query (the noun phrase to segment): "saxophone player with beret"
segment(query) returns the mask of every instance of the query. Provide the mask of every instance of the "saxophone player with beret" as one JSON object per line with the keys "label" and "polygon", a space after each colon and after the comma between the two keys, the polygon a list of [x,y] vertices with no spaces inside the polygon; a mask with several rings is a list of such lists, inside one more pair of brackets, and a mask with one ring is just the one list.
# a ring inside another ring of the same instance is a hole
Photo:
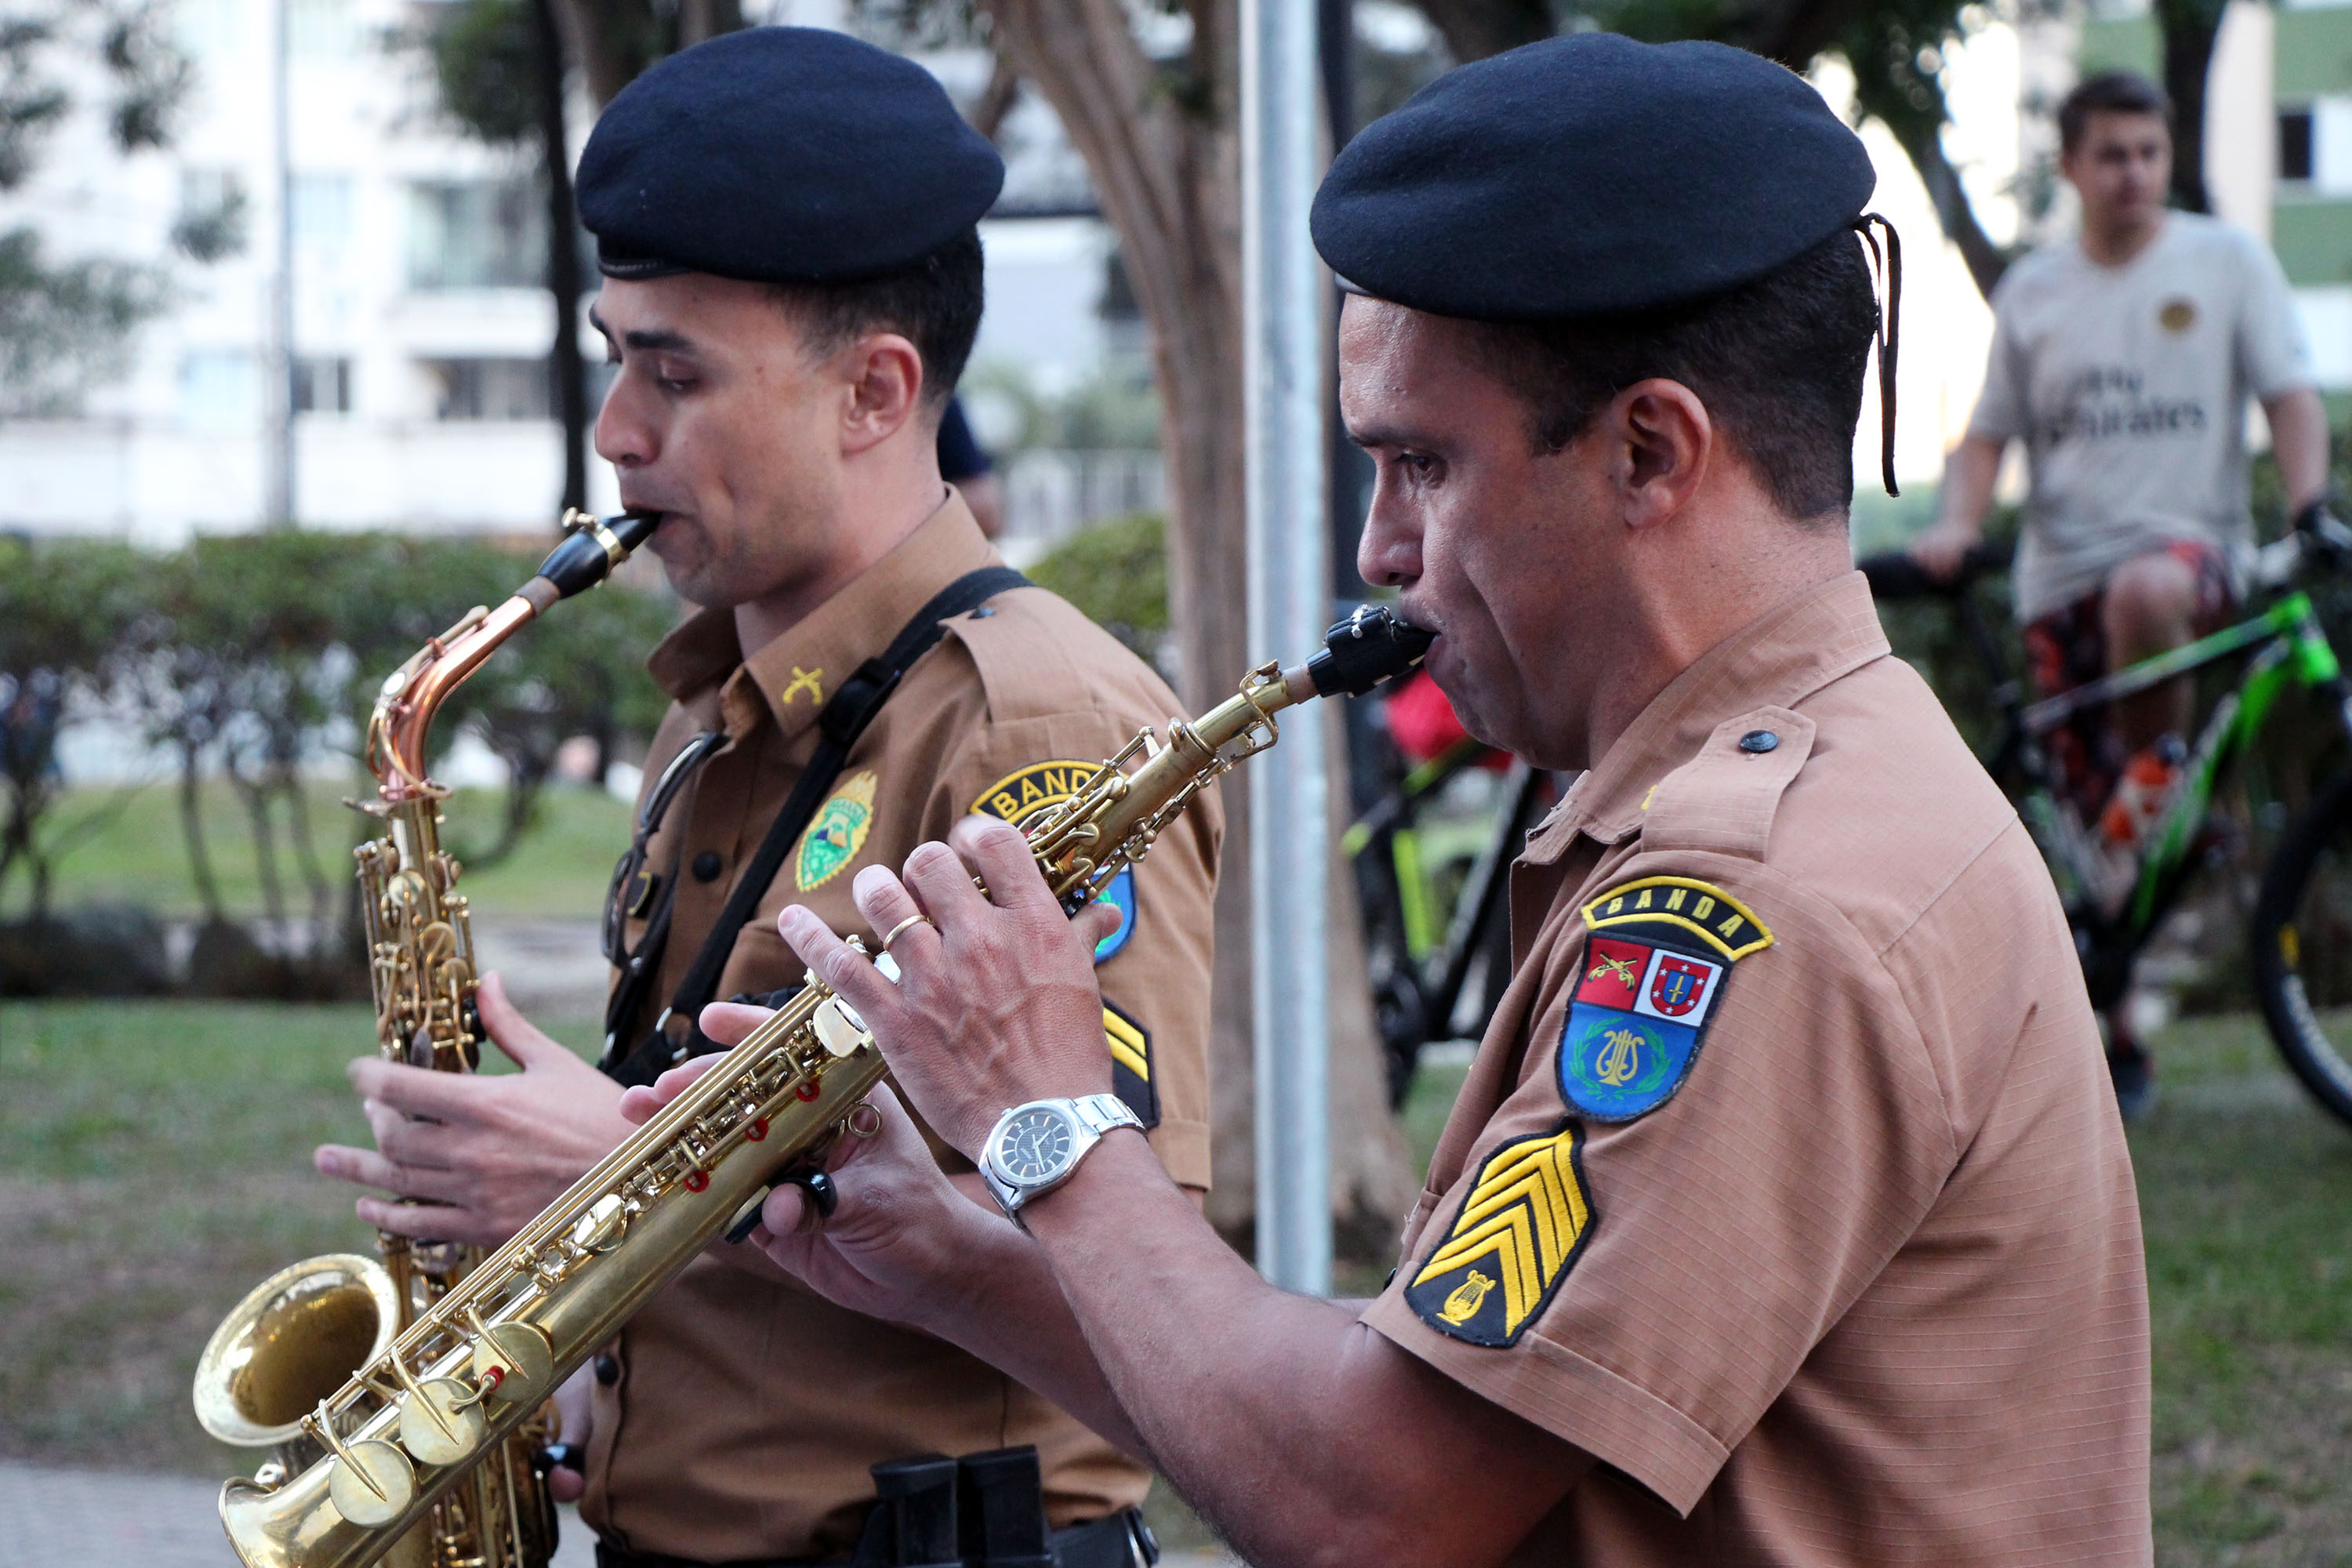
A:
{"label": "saxophone player with beret", "polygon": [[[992,1205],[948,1186],[883,1089],[877,1136],[835,1153],[830,1215],[787,1188],[767,1198],[760,1245],[828,1297],[929,1328],[1049,1393],[1169,1478],[1251,1564],[2051,1565],[2148,1563],[2150,1373],[2145,1269],[2130,1161],[2064,915],[2032,839],[1918,676],[1891,654],[1847,542],[1854,437],[1874,340],[1889,367],[1869,258],[1890,247],[1862,142],[1799,76],[1719,44],[1643,45],[1596,31],[1534,44],[1450,72],[1340,151],[1313,207],[1314,240],[1349,290],[1339,327],[1340,410],[1378,471],[1358,565],[1433,642],[1425,664],[1475,736],[1581,777],[1527,843],[1510,884],[1514,969],[1402,1231],[1400,1264],[1375,1301],[1312,1300],[1274,1289],[1217,1240],[1128,1130],[1075,1126],[1071,1111],[1109,1081],[1091,1041],[1093,910],[1066,924],[1020,840],[976,817],[892,868],[858,872],[861,926],[919,920],[894,947],[895,984],[806,908],[784,912],[784,936],[875,1033],[908,1104],[986,1172]],[[644,1116],[687,1077],[680,1068],[624,1106]],[[705,1026],[737,1036],[757,1015],[718,1008]]]}
{"label": "saxophone player with beret", "polygon": [[[377,1148],[320,1148],[319,1170],[385,1194],[358,1200],[361,1216],[388,1232],[489,1247],[509,1237],[632,1131],[617,1109],[625,1087],[718,1047],[694,1026],[703,1003],[789,990],[804,972],[775,927],[788,902],[856,931],[855,879],[978,812],[1017,826],[1066,797],[1087,768],[1181,709],[1144,663],[1062,601],[1008,571],[937,465],[936,435],[982,310],[980,219],[1001,189],[1003,163],[922,68],[837,32],[767,26],[719,37],[658,63],[612,100],[583,153],[576,188],[605,281],[591,315],[618,370],[595,429],[628,509],[662,514],[648,546],[693,614],[651,654],[649,669],[673,700],[648,756],[633,841],[616,873],[604,931],[615,973],[601,1071],[539,1032],[486,976],[478,999],[489,1037],[523,1070],[501,1077],[436,1073],[367,1058],[352,1066]],[[597,1533],[600,1568],[898,1562],[875,1534],[877,1464],[1033,1447],[1053,1561],[1076,1568],[1135,1560],[1147,1471],[1030,1388],[939,1338],[830,1303],[749,1247],[713,1248],[650,1303],[565,1394],[565,1467],[553,1477]],[[1206,1039],[1218,813],[1207,801],[1105,894],[1095,1048],[1171,1180],[1196,1196],[1209,1185]],[[945,1176],[980,1188],[968,1161],[933,1139]]]}

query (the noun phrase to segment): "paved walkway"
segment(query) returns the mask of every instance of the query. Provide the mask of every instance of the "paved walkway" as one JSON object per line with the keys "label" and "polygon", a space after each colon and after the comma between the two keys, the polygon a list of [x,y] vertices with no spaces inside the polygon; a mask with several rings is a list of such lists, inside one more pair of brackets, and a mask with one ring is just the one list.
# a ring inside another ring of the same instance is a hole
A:
{"label": "paved walkway", "polygon": [[[46,1468],[0,1462],[0,1568],[237,1568],[236,1560],[221,1531],[215,1510],[218,1482],[194,1478]],[[593,1568],[593,1539],[566,1506],[561,1544],[552,1568]],[[1162,1568],[1233,1568],[1231,1558],[1178,1552],[1162,1558]]]}

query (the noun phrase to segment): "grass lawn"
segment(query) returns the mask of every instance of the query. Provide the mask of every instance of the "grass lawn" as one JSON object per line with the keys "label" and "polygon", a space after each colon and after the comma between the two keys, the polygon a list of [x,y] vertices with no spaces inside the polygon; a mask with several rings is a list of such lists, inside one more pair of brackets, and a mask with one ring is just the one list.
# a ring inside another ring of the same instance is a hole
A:
{"label": "grass lawn", "polygon": [[[97,788],[71,790],[49,820],[58,827],[94,817],[100,825],[59,860],[53,902],[59,909],[95,904],[138,904],[167,918],[194,916],[200,909],[178,811],[176,784],[159,782],[129,794]],[[614,862],[629,840],[629,805],[601,790],[551,784],[540,795],[539,816],[515,852],[499,865],[465,875],[461,887],[478,913],[492,916],[594,920]],[[258,916],[263,909],[251,820],[229,784],[215,779],[204,787],[201,814],[214,870],[232,915]],[[372,822],[341,803],[361,789],[313,781],[306,796],[316,856],[338,899],[352,878],[351,850]],[[498,791],[460,790],[446,806],[446,837],[462,860],[468,846],[487,847],[494,839],[505,803]],[[279,806],[278,859],[290,914],[308,914],[309,898]],[[21,912],[22,884],[12,884],[10,913]]]}
{"label": "grass lawn", "polygon": [[[238,1458],[205,1437],[187,1413],[187,1385],[204,1338],[241,1294],[278,1266],[319,1251],[367,1248],[345,1193],[310,1175],[307,1152],[317,1142],[365,1137],[341,1069],[371,1038],[366,1008],[156,1003],[0,1005],[0,1456],[50,1463],[226,1474]],[[2352,1564],[2352,1135],[2313,1110],[2273,1060],[2258,1023],[2230,1017],[2185,1023],[2160,1038],[2164,1101],[2133,1136],[2147,1239],[2156,1337],[2155,1497],[2161,1564]],[[1424,1073],[1407,1111],[1408,1131],[1424,1160],[1462,1074],[1457,1068]],[[594,1028],[581,1025],[566,1039],[585,1050]],[[1178,1503],[1164,1517],[1187,1537]]]}

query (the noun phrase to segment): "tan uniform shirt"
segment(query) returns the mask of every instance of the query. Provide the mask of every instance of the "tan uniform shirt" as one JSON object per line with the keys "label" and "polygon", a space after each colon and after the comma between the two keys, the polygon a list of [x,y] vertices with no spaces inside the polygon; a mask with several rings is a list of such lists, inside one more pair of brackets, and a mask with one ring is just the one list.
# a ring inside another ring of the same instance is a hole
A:
{"label": "tan uniform shirt", "polygon": [[1673,682],[1532,837],[1511,889],[1517,967],[1442,1139],[1395,1277],[1365,1321],[1446,1375],[1600,1459],[1514,1556],[1526,1563],[2084,1564],[2148,1563],[2149,1348],[2140,1230],[2129,1161],[2067,927],[2035,847],[1916,673],[1891,657],[1859,574],[1829,584],[1727,639]]}
{"label": "tan uniform shirt", "polygon": [[[1141,1500],[1148,1476],[1067,1415],[987,1365],[942,1342],[835,1308],[790,1283],[703,1257],[631,1322],[621,1339],[617,1381],[599,1387],[583,1518],[627,1548],[710,1562],[846,1553],[873,1499],[869,1465],[927,1451],[956,1455],[1024,1442],[1038,1446],[1055,1527]],[[1180,712],[1173,696],[1140,661],[1061,600],[1039,589],[1016,589],[947,623],[948,636],[916,663],[855,747],[831,793],[735,943],[717,994],[756,994],[798,983],[805,972],[773,924],[786,903],[803,902],[836,931],[877,941],[850,898],[854,873],[867,864],[892,867],[976,808],[1019,820],[1068,790],[1069,763],[1107,760],[1137,733]],[[695,733],[722,727],[730,737],[674,804],[646,858],[649,868],[679,878],[673,927],[652,1003],[624,1044],[637,1040],[675,990],[816,744],[815,713],[841,680],[884,647],[932,595],[966,572],[1001,561],[954,498],[907,541],[792,630],[745,661],[729,613],[701,613],[663,643],[649,666],[676,700],[647,760],[649,782]],[[1132,879],[1133,918],[1099,963],[1116,1087],[1150,1122],[1160,1156],[1181,1184],[1209,1184],[1207,1020],[1218,812],[1207,800],[1159,841]]]}

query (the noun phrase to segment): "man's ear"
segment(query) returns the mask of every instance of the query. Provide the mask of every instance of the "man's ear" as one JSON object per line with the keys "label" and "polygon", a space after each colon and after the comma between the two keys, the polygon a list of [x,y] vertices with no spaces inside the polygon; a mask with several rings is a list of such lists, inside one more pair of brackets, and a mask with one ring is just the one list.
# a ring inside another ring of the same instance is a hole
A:
{"label": "man's ear", "polygon": [[1716,455],[1717,437],[1705,405],[1685,384],[1669,379],[1653,377],[1620,392],[1603,416],[1603,426],[1614,449],[1613,475],[1627,526],[1644,529],[1663,522],[1678,513],[1697,489]]}
{"label": "man's ear", "polygon": [[923,363],[919,352],[907,337],[890,331],[862,336],[842,351],[835,364],[845,384],[845,395],[842,407],[844,454],[856,455],[882,443],[919,415],[925,385]]}

